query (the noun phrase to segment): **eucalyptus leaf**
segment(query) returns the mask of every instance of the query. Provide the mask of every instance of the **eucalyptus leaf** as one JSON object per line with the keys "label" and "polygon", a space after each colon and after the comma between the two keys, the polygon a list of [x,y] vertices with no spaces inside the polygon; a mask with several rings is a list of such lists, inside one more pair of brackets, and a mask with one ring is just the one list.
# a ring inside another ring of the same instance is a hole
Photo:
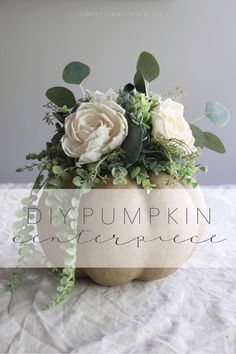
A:
{"label": "eucalyptus leaf", "polygon": [[230,114],[226,107],[220,103],[219,103],[215,101],[208,101],[206,105],[206,114],[205,112],[206,117],[210,119],[215,125],[219,127],[223,127],[226,126],[230,119]]}
{"label": "eucalyptus leaf", "polygon": [[72,206],[76,208],[77,207],[79,206],[81,201],[80,202],[80,198],[77,198],[73,197],[71,201]]}
{"label": "eucalyptus leaf", "polygon": [[205,146],[206,139],[205,138],[204,132],[199,128],[195,125],[194,124],[190,124],[190,127],[193,135],[195,139],[195,146],[198,146],[202,148]]}
{"label": "eucalyptus leaf", "polygon": [[144,78],[141,72],[139,71],[137,71],[134,77],[134,84],[137,91],[142,93],[146,94],[146,86]]}
{"label": "eucalyptus leaf", "polygon": [[75,84],[81,84],[81,83],[85,78],[89,76],[90,72],[90,68],[87,65],[80,62],[72,62],[68,64],[67,64],[63,72],[63,80],[68,83]]}
{"label": "eucalyptus leaf", "polygon": [[137,71],[141,72],[143,76],[146,81],[150,82],[157,78],[160,72],[159,64],[153,55],[145,51],[141,53],[138,59],[137,66]]}
{"label": "eucalyptus leaf", "polygon": [[62,167],[58,165],[54,165],[52,169],[53,173],[56,175],[61,175],[63,171]]}
{"label": "eucalyptus leaf", "polygon": [[63,188],[63,186],[61,182],[61,181],[56,178],[53,178],[49,180],[48,183],[48,184],[57,188]]}
{"label": "eucalyptus leaf", "polygon": [[71,178],[71,176],[69,172],[65,171],[64,170],[61,176],[64,182],[65,181],[69,181]]}
{"label": "eucalyptus leaf", "polygon": [[128,93],[132,92],[134,89],[134,85],[130,83],[128,83],[128,84],[124,86],[124,91]]}
{"label": "eucalyptus leaf", "polygon": [[225,149],[224,145],[220,139],[215,135],[209,132],[205,132],[204,134],[205,138],[205,147],[211,150],[215,151],[219,153],[225,153],[226,150]]}
{"label": "eucalyptus leaf", "polygon": [[142,145],[142,141],[143,135],[141,126],[132,124],[129,124],[129,134],[122,145],[122,147],[124,150],[126,155],[126,159],[127,163],[131,165],[137,161],[139,157],[141,151]]}
{"label": "eucalyptus leaf", "polygon": [[79,176],[75,176],[73,179],[73,184],[78,187],[82,186],[81,185],[81,178]]}
{"label": "eucalyptus leaf", "polygon": [[76,219],[78,216],[78,214],[76,210],[70,209],[68,213],[68,217],[71,219]]}
{"label": "eucalyptus leaf", "polygon": [[68,89],[63,87],[57,86],[58,87],[53,87],[48,89],[45,94],[48,99],[59,107],[62,107],[66,105],[68,108],[72,108],[75,105],[76,101],[76,100],[73,93]]}

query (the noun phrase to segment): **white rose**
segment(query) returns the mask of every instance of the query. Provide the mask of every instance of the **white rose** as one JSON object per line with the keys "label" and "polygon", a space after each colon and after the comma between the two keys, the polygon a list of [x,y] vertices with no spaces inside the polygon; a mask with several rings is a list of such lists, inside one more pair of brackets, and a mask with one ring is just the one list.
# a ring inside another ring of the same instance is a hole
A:
{"label": "white rose", "polygon": [[94,101],[98,102],[102,102],[110,100],[116,102],[118,95],[113,89],[110,89],[103,93],[99,91],[92,91],[92,92],[88,90],[86,92],[87,94],[90,98],[90,102],[94,102]]}
{"label": "white rose", "polygon": [[[176,102],[169,98],[169,99],[163,101],[155,108],[151,114],[152,118],[152,125],[153,127],[152,132],[152,136],[157,140],[162,138],[167,139],[177,139],[183,141],[186,146],[182,148],[184,148],[186,152],[190,153],[196,151],[194,144],[195,140],[193,136],[189,125],[184,117],[184,107],[181,103]],[[189,149],[189,151],[186,151],[186,148]]]}
{"label": "white rose", "polygon": [[62,138],[61,143],[65,154],[71,157],[78,158],[81,164],[85,164],[98,161],[102,154],[108,153],[121,145],[128,133],[128,125],[125,116],[125,110],[115,102],[114,97],[109,90],[108,93],[102,94],[104,93],[97,92],[92,95],[91,101],[81,104],[75,113],[70,114],[65,121],[65,134]]}

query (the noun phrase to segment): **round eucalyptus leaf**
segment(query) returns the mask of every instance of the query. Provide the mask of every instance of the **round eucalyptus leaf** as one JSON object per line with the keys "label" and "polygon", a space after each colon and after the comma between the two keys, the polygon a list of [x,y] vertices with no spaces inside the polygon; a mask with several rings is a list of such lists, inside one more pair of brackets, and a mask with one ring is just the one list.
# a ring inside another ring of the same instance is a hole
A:
{"label": "round eucalyptus leaf", "polygon": [[81,83],[85,78],[89,76],[90,72],[90,67],[85,64],[78,62],[72,62],[68,64],[67,64],[63,72],[63,80],[68,83],[75,84],[81,84]]}
{"label": "round eucalyptus leaf", "polygon": [[206,105],[206,114],[205,112],[206,117],[210,119],[216,126],[220,127],[224,127],[229,122],[230,118],[230,114],[226,107],[220,103],[215,101],[208,101]]}
{"label": "round eucalyptus leaf", "polygon": [[160,72],[159,64],[153,55],[145,51],[141,53],[138,59],[137,66],[137,71],[140,71],[146,81],[150,82],[157,78]]}
{"label": "round eucalyptus leaf", "polygon": [[77,176],[76,175],[73,179],[73,184],[78,187],[82,186],[81,185],[81,177]]}
{"label": "round eucalyptus leaf", "polygon": [[80,203],[80,198],[77,198],[73,197],[71,201],[72,206],[76,208],[77,207],[79,207]]}
{"label": "round eucalyptus leaf", "polygon": [[62,167],[58,165],[54,165],[52,169],[53,173],[56,175],[61,175],[63,171]]}
{"label": "round eucalyptus leaf", "polygon": [[48,99],[59,107],[68,106],[66,107],[71,108],[75,105],[76,101],[76,100],[73,93],[68,89],[63,87],[58,87],[60,86],[56,87],[53,87],[47,90],[46,92],[46,96]]}
{"label": "round eucalyptus leaf", "polygon": [[78,214],[76,210],[70,209],[68,213],[68,217],[71,219],[76,219],[78,216]]}
{"label": "round eucalyptus leaf", "polygon": [[146,94],[146,86],[144,78],[141,72],[139,71],[137,71],[134,77],[134,84],[137,91],[142,93]]}
{"label": "round eucalyptus leaf", "polygon": [[209,132],[205,132],[204,134],[205,138],[205,147],[216,152],[221,153],[225,153],[226,150],[225,149],[224,145],[220,139],[215,135]]}
{"label": "round eucalyptus leaf", "polygon": [[134,89],[134,85],[130,83],[126,84],[124,87],[124,91],[128,93],[131,93]]}
{"label": "round eucalyptus leaf", "polygon": [[199,128],[195,125],[194,124],[190,124],[190,127],[193,135],[195,139],[195,146],[198,146],[202,148],[205,146],[206,139],[205,138],[204,132]]}

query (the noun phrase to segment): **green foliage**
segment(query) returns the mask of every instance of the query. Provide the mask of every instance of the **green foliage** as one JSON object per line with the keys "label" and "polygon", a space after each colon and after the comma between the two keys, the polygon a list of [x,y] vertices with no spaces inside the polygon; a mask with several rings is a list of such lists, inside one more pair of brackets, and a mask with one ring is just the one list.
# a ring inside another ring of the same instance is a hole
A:
{"label": "green foliage", "polygon": [[52,297],[52,298],[47,304],[43,306],[43,310],[47,310],[51,308],[51,307],[60,303],[66,299],[72,292],[74,288],[75,280],[75,268],[65,267],[59,275],[59,284],[55,293]]}
{"label": "green foliage", "polygon": [[124,167],[120,166],[117,166],[112,168],[111,173],[114,178],[113,180],[113,184],[115,185],[122,184],[120,185],[127,184],[127,180],[126,177],[128,173],[128,172]]}
{"label": "green foliage", "polygon": [[143,134],[142,127],[139,125],[135,125],[131,123],[129,125],[129,133],[124,142],[122,146],[125,152],[126,157],[126,161],[128,164],[132,164],[136,162],[137,161],[141,151],[142,147]]}
{"label": "green foliage", "polygon": [[131,178],[134,179],[140,172],[141,168],[137,166],[133,168],[132,167],[130,174]]}
{"label": "green foliage", "polygon": [[23,268],[19,268],[14,272],[12,273],[10,283],[8,286],[8,291],[14,293],[22,283],[23,282],[23,278],[25,271],[25,269]]}
{"label": "green foliage", "polygon": [[144,166],[140,167],[142,168],[136,168],[136,170],[134,174],[134,169],[131,170],[131,174],[130,174],[133,179],[135,179],[137,184],[142,186],[143,189],[150,190],[156,187],[157,186],[150,181],[150,177],[148,172]]}
{"label": "green foliage", "polygon": [[[75,283],[75,276],[77,248],[77,239],[74,234],[74,230],[77,232],[78,225],[77,224],[80,201],[81,193],[76,193],[76,197],[69,199],[67,194],[60,190],[53,193],[53,195],[49,189],[47,197],[50,205],[56,205],[61,208],[64,206],[69,210],[68,217],[71,221],[70,223],[66,223],[60,224],[60,229],[58,236],[62,242],[59,244],[63,254],[64,266],[62,271],[58,273],[59,277],[59,284],[56,289],[56,291],[49,302],[45,305],[43,309],[46,310],[55,305],[56,305],[65,300],[68,295],[73,291]],[[57,227],[59,224],[57,223],[53,226]]]}
{"label": "green foliage", "polygon": [[220,139],[215,135],[209,132],[205,132],[204,134],[205,138],[205,147],[206,147],[211,150],[215,151],[219,153],[225,153],[225,149],[224,145]]}
{"label": "green foliage", "polygon": [[129,83],[128,84],[124,86],[123,90],[128,93],[130,93],[135,90],[133,89],[135,88],[133,84]]}
{"label": "green foliage", "polygon": [[125,109],[126,113],[126,117],[128,121],[129,125],[129,133],[124,142],[122,146],[125,152],[126,159],[126,163],[130,165],[134,164],[138,159],[142,149],[143,144],[143,140],[147,137],[147,131],[151,129],[151,111],[157,106],[159,101],[159,97],[155,95],[151,95],[150,97],[145,96],[145,94],[137,92],[133,92],[129,93],[121,90],[117,99],[117,102]]}
{"label": "green foliage", "polygon": [[205,138],[204,132],[202,132],[202,130],[195,125],[194,124],[190,124],[190,127],[192,131],[192,133],[195,139],[195,146],[202,148],[204,147],[206,143],[206,139]]}
{"label": "green foliage", "polygon": [[73,84],[81,84],[81,83],[85,78],[89,76],[90,72],[90,68],[87,65],[80,62],[72,62],[68,64],[67,64],[63,72],[63,80],[68,83]]}
{"label": "green foliage", "polygon": [[157,78],[160,72],[159,64],[158,63],[153,55],[147,52],[142,52],[139,57],[138,59],[137,66],[137,71],[139,71],[143,76],[146,81],[150,82]]}
{"label": "green foliage", "polygon": [[66,107],[71,108],[75,105],[76,101],[76,100],[73,93],[68,89],[63,87],[52,87],[46,91],[46,97],[57,106],[59,107],[68,106]]}
{"label": "green foliage", "polygon": [[205,113],[206,117],[210,119],[215,125],[219,127],[223,127],[226,126],[230,119],[230,114],[226,107],[220,103],[215,101],[208,101],[206,105]]}
{"label": "green foliage", "polygon": [[213,134],[209,132],[204,132],[199,128],[196,126],[192,124],[190,124],[190,127],[192,131],[193,135],[195,139],[195,146],[197,146],[201,148],[205,147],[216,152],[221,153],[225,153],[226,150],[225,149],[224,145],[220,139],[220,138]]}
{"label": "green foliage", "polygon": [[[31,208],[35,207],[35,203],[39,197],[37,196],[38,190],[34,188],[38,188],[41,182],[43,177],[40,173],[36,180],[33,188],[31,192],[29,197],[24,198],[21,202],[22,206],[22,209],[16,211],[15,216],[21,220],[15,221],[12,226],[15,232],[15,236],[17,236],[17,241],[19,244],[18,252],[19,256],[18,261],[18,266],[16,270],[12,275],[8,289],[9,291],[13,292],[22,284],[23,280],[23,276],[25,272],[25,268],[30,260],[34,258],[37,261],[44,266],[49,266],[49,263],[47,259],[41,251],[37,250],[34,243],[27,243],[33,237],[34,225],[28,225],[28,215],[27,208]],[[29,217],[30,219],[34,216],[30,214]]]}
{"label": "green foliage", "polygon": [[137,92],[133,92],[129,94],[124,90],[120,90],[119,95],[117,99],[118,104],[119,104],[125,109],[126,113],[126,117],[129,122],[139,125],[144,129],[151,129],[151,111],[159,104],[160,97],[156,95],[152,95],[149,97],[145,96],[145,94]]}
{"label": "green foliage", "polygon": [[134,83],[135,87],[138,92],[146,94],[146,86],[144,78],[141,72],[139,71],[137,71],[134,77]]}
{"label": "green foliage", "polygon": [[59,165],[54,165],[52,168],[53,173],[56,175],[62,175],[63,171],[63,168]]}

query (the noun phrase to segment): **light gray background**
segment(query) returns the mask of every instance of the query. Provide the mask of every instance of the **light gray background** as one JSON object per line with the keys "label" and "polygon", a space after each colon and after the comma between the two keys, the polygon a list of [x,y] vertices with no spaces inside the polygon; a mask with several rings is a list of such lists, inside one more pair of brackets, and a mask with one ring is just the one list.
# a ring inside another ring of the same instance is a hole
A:
{"label": "light gray background", "polygon": [[[184,101],[187,107],[186,116],[190,122],[203,113],[205,104],[208,99],[215,99],[225,104],[231,112],[232,118],[231,123],[224,129],[218,129],[212,126],[210,122],[202,121],[200,126],[204,129],[217,133],[225,143],[228,154],[222,155],[205,150],[200,160],[203,164],[208,163],[209,173],[198,176],[201,184],[231,184],[236,182],[235,173],[236,111],[235,105],[236,89],[236,43],[235,39],[236,27],[236,0],[230,0],[135,0],[85,0],[0,0],[0,130],[0,182],[9,182],[32,181],[34,177],[33,173],[15,174],[14,169],[25,164],[24,156],[29,152],[39,151],[51,137],[54,132],[42,120],[44,110],[42,106],[46,101],[44,94],[47,88],[63,84],[61,76],[64,65],[73,60],[79,60],[91,66],[92,74],[84,83],[85,88],[105,90],[111,87],[117,88],[132,79],[138,55],[143,50],[152,52],[158,59],[161,69],[161,74],[158,80],[152,84],[151,90],[164,93],[181,82],[190,94]],[[80,93],[76,86],[72,88],[75,93]]]}

